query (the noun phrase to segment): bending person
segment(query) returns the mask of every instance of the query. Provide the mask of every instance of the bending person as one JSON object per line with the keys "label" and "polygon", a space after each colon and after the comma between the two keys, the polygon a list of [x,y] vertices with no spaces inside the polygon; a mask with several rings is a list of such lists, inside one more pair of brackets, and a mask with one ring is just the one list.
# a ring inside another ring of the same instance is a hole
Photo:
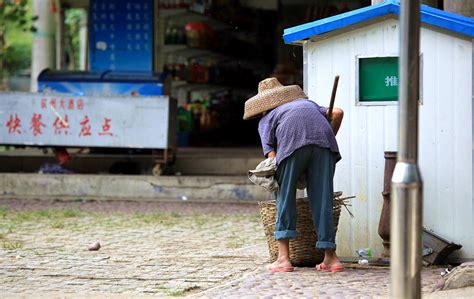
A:
{"label": "bending person", "polygon": [[333,179],[336,162],[341,159],[335,135],[340,127],[344,112],[338,108],[334,108],[331,122],[326,117],[328,109],[308,99],[300,87],[296,85],[284,86],[275,78],[268,78],[259,83],[257,95],[247,100],[245,104],[244,119],[261,117],[258,128],[264,155],[268,157],[275,157],[278,167],[276,176],[279,186],[277,197],[277,217],[274,236],[278,245],[278,259],[267,267],[270,272],[290,272],[294,270],[290,261],[289,240],[296,238],[296,184],[300,175],[306,174],[307,184],[307,191],[311,209],[312,217],[318,237],[316,247],[324,250],[324,261],[316,266],[316,270],[337,272],[342,271],[343,267],[336,253],[335,235],[333,221]]}

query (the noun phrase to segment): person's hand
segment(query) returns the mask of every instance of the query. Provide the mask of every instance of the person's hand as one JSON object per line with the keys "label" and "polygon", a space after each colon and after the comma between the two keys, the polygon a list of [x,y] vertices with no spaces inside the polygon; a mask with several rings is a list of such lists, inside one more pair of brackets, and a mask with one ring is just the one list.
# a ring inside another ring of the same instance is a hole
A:
{"label": "person's hand", "polygon": [[268,158],[276,157],[276,152],[274,151],[270,151],[267,155]]}
{"label": "person's hand", "polygon": [[343,110],[335,107],[333,110],[332,115],[332,119],[328,121],[331,123],[331,126],[335,135],[336,135],[341,125],[341,124],[344,114]]}

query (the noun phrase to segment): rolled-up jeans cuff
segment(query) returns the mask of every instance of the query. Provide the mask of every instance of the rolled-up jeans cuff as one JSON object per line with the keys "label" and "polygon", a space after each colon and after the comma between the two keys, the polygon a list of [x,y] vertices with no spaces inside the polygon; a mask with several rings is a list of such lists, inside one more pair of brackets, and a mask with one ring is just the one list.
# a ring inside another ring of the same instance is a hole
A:
{"label": "rolled-up jeans cuff", "polygon": [[336,249],[336,244],[332,242],[322,241],[318,241],[316,244],[316,248],[321,249]]}
{"label": "rolled-up jeans cuff", "polygon": [[284,239],[296,239],[297,235],[297,234],[296,230],[287,230],[283,231],[275,231],[274,235],[275,239],[275,240]]}

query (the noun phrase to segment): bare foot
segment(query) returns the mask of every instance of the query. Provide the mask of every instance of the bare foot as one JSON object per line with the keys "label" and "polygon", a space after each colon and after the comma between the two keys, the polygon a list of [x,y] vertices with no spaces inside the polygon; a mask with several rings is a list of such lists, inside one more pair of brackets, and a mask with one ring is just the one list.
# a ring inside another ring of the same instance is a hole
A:
{"label": "bare foot", "polygon": [[337,267],[341,267],[342,265],[342,264],[338,258],[333,258],[331,259],[325,258],[323,262],[326,266],[330,268]]}
{"label": "bare foot", "polygon": [[283,260],[278,260],[274,262],[271,264],[267,265],[267,270],[271,272],[291,272],[295,269],[294,268],[289,260],[285,259]]}
{"label": "bare foot", "polygon": [[338,272],[340,272],[344,270],[344,268],[342,265],[342,264],[330,266],[326,265],[325,262],[321,262],[323,263],[316,265],[316,270],[321,271]]}
{"label": "bare foot", "polygon": [[343,268],[342,264],[336,254],[334,250],[325,250],[325,255],[324,259],[322,263],[316,266],[317,271],[324,271],[339,272],[343,270]]}

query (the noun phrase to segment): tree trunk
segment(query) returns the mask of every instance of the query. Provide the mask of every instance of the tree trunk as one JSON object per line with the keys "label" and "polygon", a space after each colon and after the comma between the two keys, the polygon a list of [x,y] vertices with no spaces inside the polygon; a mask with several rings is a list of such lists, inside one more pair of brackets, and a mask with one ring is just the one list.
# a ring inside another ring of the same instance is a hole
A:
{"label": "tree trunk", "polygon": [[50,1],[36,0],[32,2],[33,6],[33,14],[39,17],[35,24],[34,24],[37,29],[37,33],[33,35],[32,48],[31,82],[31,92],[37,92],[37,78],[41,71],[47,68],[55,69],[55,25],[54,21],[55,17],[51,11],[50,5]]}
{"label": "tree trunk", "polygon": [[58,1],[56,5],[55,22],[55,54],[56,69],[61,70],[66,69],[65,50],[64,52],[65,44],[65,16],[61,1]]}
{"label": "tree trunk", "polygon": [[83,18],[80,23],[79,36],[80,40],[79,55],[80,62],[79,63],[79,69],[81,70],[85,70],[87,69],[88,49],[88,35],[87,22],[87,18],[83,17]]}

